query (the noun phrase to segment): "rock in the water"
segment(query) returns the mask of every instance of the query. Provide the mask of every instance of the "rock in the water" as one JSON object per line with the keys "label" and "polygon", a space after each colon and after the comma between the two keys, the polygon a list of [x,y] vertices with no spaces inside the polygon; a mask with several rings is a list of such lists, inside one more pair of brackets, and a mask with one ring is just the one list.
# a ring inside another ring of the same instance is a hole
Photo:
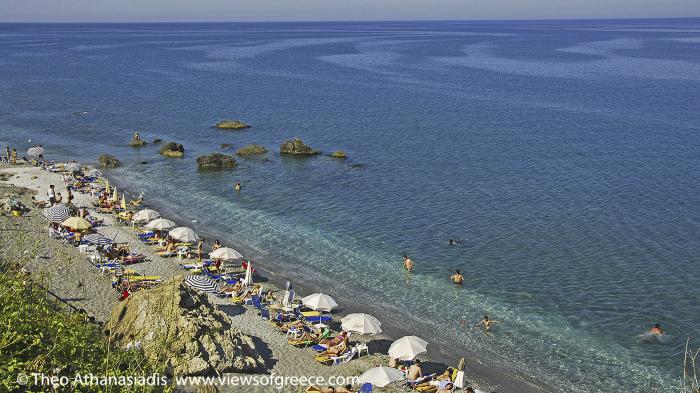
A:
{"label": "rock in the water", "polygon": [[220,148],[223,149],[227,149],[231,147],[233,145],[229,143],[224,143],[220,145]]}
{"label": "rock in the water", "polygon": [[141,147],[147,145],[147,143],[145,140],[138,138],[132,138],[132,139],[129,144],[130,146],[137,147]]}
{"label": "rock in the water", "polygon": [[241,156],[243,156],[258,155],[267,153],[268,151],[264,146],[256,144],[251,144],[240,148],[236,151],[236,155]]}
{"label": "rock in the water", "polygon": [[121,161],[112,155],[104,153],[103,153],[99,156],[98,160],[101,166],[109,168],[115,168],[121,166]]}
{"label": "rock in the water", "polygon": [[154,142],[152,143],[157,144],[162,142],[162,139],[158,138],[157,138],[152,141]]}
{"label": "rock in the water", "polygon": [[329,157],[336,158],[344,159],[347,158],[347,155],[345,151],[341,150],[337,150],[332,152],[329,154]]}
{"label": "rock in the water", "polygon": [[241,129],[250,128],[250,125],[249,125],[238,120],[223,120],[225,121],[221,121],[215,125],[215,128],[222,129]]}
{"label": "rock in the water", "polygon": [[200,169],[226,169],[235,168],[237,164],[234,157],[232,156],[219,153],[211,153],[213,154],[204,155],[197,158],[197,163]]}
{"label": "rock in the water", "polygon": [[296,138],[293,140],[288,140],[282,143],[280,150],[280,154],[305,155],[313,155],[320,154],[322,151],[314,149],[303,143],[302,139]]}
{"label": "rock in the water", "polygon": [[184,145],[173,142],[168,142],[160,148],[160,154],[167,157],[179,158],[183,157],[184,153]]}
{"label": "rock in the water", "polygon": [[232,326],[230,318],[207,300],[207,296],[192,289],[179,276],[154,288],[139,291],[128,297],[114,308],[110,319],[104,326],[105,333],[109,335],[111,341],[122,347],[139,343],[146,357],[155,364],[164,365],[167,375],[209,375],[227,372],[257,372],[263,369],[264,361],[258,352],[252,339]]}

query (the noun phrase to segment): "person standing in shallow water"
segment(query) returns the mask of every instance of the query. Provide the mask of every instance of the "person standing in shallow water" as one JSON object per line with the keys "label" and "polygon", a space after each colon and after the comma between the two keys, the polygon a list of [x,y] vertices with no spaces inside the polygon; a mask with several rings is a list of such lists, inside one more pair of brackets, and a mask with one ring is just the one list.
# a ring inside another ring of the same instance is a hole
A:
{"label": "person standing in shallow water", "polygon": [[455,284],[459,284],[460,285],[463,283],[464,279],[463,275],[460,272],[460,270],[456,270],[455,274],[453,274],[450,278]]}
{"label": "person standing in shallow water", "polygon": [[403,265],[406,270],[410,272],[413,270],[414,263],[413,262],[407,255],[404,255],[403,258]]}
{"label": "person standing in shallow water", "polygon": [[234,186],[234,190],[238,192],[242,191],[241,190],[241,186],[240,182],[237,182]]}

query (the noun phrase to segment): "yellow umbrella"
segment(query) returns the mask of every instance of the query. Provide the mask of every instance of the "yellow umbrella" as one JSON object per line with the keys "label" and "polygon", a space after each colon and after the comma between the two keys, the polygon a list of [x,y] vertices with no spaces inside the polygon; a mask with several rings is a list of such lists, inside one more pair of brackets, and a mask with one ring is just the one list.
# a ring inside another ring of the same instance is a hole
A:
{"label": "yellow umbrella", "polygon": [[93,226],[86,220],[80,217],[70,217],[61,223],[61,225],[78,231],[87,230]]}
{"label": "yellow umbrella", "polygon": [[114,187],[114,194],[113,192],[111,200],[115,202],[118,201],[118,192],[116,187]]}
{"label": "yellow umbrella", "polygon": [[125,196],[124,192],[122,195],[121,204],[121,208],[125,210],[127,209],[125,197]]}

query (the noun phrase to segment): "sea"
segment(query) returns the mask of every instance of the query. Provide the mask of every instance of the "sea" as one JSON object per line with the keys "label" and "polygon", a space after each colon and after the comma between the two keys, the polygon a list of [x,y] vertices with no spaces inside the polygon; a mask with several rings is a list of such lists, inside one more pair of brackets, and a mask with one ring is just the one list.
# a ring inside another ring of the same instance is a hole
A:
{"label": "sea", "polygon": [[[700,18],[631,20],[336,22],[282,23],[0,24],[0,142],[18,148],[20,158],[31,145],[43,144],[48,159],[74,159],[93,165],[102,151],[116,155],[125,165],[104,173],[131,193],[144,192],[146,203],[243,252],[276,280],[332,295],[345,311],[363,310],[380,318],[386,330],[414,334],[430,342],[426,356],[476,359],[491,368],[535,381],[553,392],[668,392],[680,382],[686,345],[700,347]],[[239,158],[236,170],[198,171],[197,156],[217,152],[228,154],[249,143],[264,144],[270,151],[261,157]],[[177,141],[186,147],[183,160],[161,157],[154,143],[140,149],[127,146],[134,131],[147,140]],[[279,144],[295,136],[325,153],[312,157],[280,156]],[[240,119],[253,127],[239,131],[217,130],[212,125],[224,119]],[[489,335],[473,327],[485,314],[499,322]],[[644,333],[658,321],[667,332],[660,340]],[[460,287],[450,283],[450,276],[459,268],[466,280]],[[404,253],[416,266],[410,275],[401,268]],[[349,158],[336,160],[325,154],[341,148]]]}

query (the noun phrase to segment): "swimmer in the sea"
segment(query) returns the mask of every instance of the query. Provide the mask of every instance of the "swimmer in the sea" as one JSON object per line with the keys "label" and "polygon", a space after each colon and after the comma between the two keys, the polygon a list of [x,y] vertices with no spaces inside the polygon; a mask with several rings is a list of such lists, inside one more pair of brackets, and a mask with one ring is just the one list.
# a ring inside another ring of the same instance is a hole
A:
{"label": "swimmer in the sea", "polygon": [[657,336],[664,335],[665,333],[660,324],[661,323],[656,323],[654,327],[652,327],[649,331],[649,333]]}
{"label": "swimmer in the sea", "polygon": [[454,274],[449,278],[456,284],[462,284],[464,280],[464,278],[462,274],[461,275],[460,270],[456,270],[455,274]]}
{"label": "swimmer in the sea", "polygon": [[482,325],[485,333],[489,331],[490,331],[492,324],[498,323],[499,321],[494,320],[490,320],[488,316],[486,315],[485,315],[483,320],[475,325],[475,327]]}
{"label": "swimmer in the sea", "polygon": [[449,245],[454,245],[458,244],[452,239],[449,239],[448,242]]}

